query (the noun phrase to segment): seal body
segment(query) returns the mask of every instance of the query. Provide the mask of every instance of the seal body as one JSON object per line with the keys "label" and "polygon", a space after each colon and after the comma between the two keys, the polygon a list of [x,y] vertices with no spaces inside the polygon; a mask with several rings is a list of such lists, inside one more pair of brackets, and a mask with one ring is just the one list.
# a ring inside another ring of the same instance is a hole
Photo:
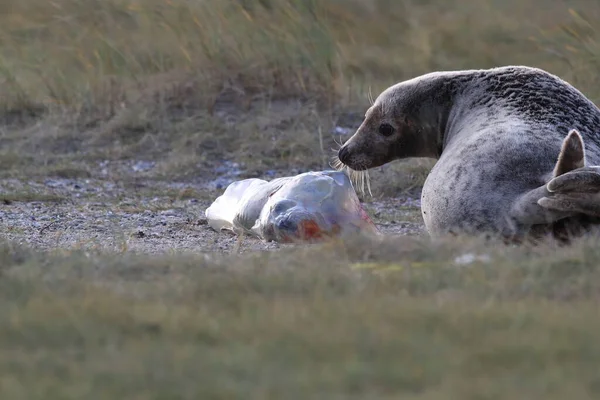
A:
{"label": "seal body", "polygon": [[274,241],[283,243],[300,242],[317,242],[328,238],[361,232],[378,235],[379,231],[362,207],[348,176],[341,171],[309,171],[295,176],[282,177],[269,181],[253,178],[234,182],[228,186],[223,194],[217,198],[205,212],[209,226],[215,230],[230,230],[239,235],[248,234],[258,237],[267,242]]}
{"label": "seal body", "polygon": [[428,232],[434,237],[448,233],[496,233],[506,237],[521,237],[536,227],[548,227],[556,221],[577,217],[575,213],[563,210],[550,210],[539,205],[536,201],[548,193],[545,186],[554,176],[563,142],[571,130],[578,130],[585,145],[587,161],[595,165],[600,164],[600,109],[571,84],[541,69],[523,66],[507,66],[492,69],[439,72],[428,74],[391,86],[380,95],[368,111],[362,125],[337,153],[340,161],[351,169],[362,170],[375,167],[396,159],[410,157],[432,157],[438,160],[427,177],[422,192],[422,214]]}

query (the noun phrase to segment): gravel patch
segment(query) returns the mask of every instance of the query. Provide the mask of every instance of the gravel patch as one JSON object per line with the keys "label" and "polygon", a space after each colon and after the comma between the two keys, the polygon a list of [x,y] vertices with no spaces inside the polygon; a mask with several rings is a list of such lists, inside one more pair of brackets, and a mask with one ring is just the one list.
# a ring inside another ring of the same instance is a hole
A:
{"label": "gravel patch", "polygon": [[[149,182],[122,183],[107,180],[75,179],[46,179],[38,182],[9,179],[0,182],[0,235],[3,239],[32,246],[38,249],[94,249],[151,253],[161,253],[179,251],[206,252],[232,252],[238,239],[228,232],[216,232],[207,225],[203,212],[222,191],[207,189],[205,184]],[[400,198],[365,202],[367,210],[382,233],[392,235],[423,235],[423,227],[420,217],[418,200],[407,198]],[[264,250],[276,250],[286,246],[275,243],[265,243],[255,238],[246,237],[240,248],[241,252]],[[194,193],[183,198],[178,194],[187,190]]]}

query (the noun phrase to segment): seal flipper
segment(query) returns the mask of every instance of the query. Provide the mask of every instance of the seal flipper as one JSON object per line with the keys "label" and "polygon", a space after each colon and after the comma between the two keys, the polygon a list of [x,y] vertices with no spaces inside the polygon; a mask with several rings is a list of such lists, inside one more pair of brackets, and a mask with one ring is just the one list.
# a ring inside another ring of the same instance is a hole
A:
{"label": "seal flipper", "polygon": [[[575,215],[576,211],[568,204],[566,199],[559,199],[553,198],[549,200],[552,194],[547,184],[530,191],[524,194],[511,208],[511,215],[518,224],[531,225],[547,224],[555,222],[561,219]],[[554,168],[550,182],[554,182],[555,178],[566,176],[573,171],[585,167],[585,153],[583,141],[580,134],[575,130],[571,130],[567,136],[563,141],[560,153]],[[570,180],[568,179],[562,183],[569,184]]]}
{"label": "seal flipper", "polygon": [[580,134],[575,130],[571,130],[563,143],[556,166],[553,173],[553,177],[546,186],[549,193],[537,201],[539,205],[550,210],[580,213],[596,217],[600,217],[600,166],[586,166],[586,160],[583,140]]}
{"label": "seal flipper", "polygon": [[565,174],[554,178],[547,184],[548,191],[552,193],[564,193],[568,192],[589,193],[595,193],[600,191],[600,167],[596,166],[589,166]]}
{"label": "seal flipper", "polygon": [[568,172],[585,167],[585,150],[583,140],[578,131],[573,129],[569,133],[563,142],[559,156],[553,172],[553,179]]}

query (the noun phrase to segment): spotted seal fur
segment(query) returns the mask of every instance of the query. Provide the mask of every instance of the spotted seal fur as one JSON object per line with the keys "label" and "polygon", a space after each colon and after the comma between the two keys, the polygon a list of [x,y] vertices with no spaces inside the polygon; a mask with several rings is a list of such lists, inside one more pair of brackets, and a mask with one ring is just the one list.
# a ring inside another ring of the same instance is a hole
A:
{"label": "spotted seal fur", "polygon": [[504,66],[489,69],[434,72],[395,84],[382,92],[367,111],[364,120],[353,136],[346,141],[337,153],[339,167],[361,172],[398,159],[413,157],[425,157],[437,159],[424,184],[421,200],[422,214],[426,228],[432,237],[447,234],[498,234],[505,238],[518,240],[535,231],[551,231],[556,224],[567,221],[576,225],[600,214],[600,173],[600,142],[600,109],[575,87],[555,75],[541,69],[525,66]]}

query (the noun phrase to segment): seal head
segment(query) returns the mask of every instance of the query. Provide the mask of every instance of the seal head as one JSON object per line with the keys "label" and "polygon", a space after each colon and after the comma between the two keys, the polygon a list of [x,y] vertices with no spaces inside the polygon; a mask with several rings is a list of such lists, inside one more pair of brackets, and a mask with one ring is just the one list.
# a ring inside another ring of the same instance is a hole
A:
{"label": "seal head", "polygon": [[438,158],[441,154],[443,136],[452,98],[451,85],[438,74],[430,74],[426,76],[399,83],[385,90],[365,113],[365,118],[356,132],[338,151],[338,159],[345,165],[355,171],[361,171],[380,166],[397,159],[416,157]]}

